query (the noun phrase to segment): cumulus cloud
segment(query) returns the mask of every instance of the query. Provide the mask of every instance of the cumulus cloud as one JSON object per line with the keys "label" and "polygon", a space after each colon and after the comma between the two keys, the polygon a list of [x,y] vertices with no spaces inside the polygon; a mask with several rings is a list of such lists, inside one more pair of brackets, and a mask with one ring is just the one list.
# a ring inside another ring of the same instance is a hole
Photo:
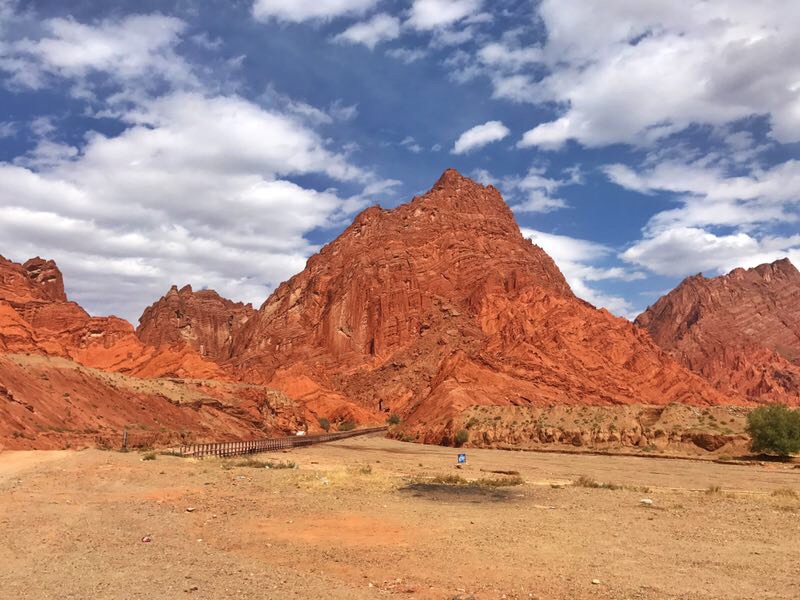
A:
{"label": "cumulus cloud", "polygon": [[[323,139],[290,115],[268,112],[243,99],[178,93],[154,100],[125,116],[129,127],[114,138],[95,133],[79,151],[49,153],[45,162],[38,153],[22,166],[0,165],[0,230],[6,245],[22,258],[28,254],[50,254],[63,264],[77,297],[95,310],[120,309],[126,317],[133,317],[148,300],[158,296],[177,277],[198,286],[213,285],[223,294],[255,302],[263,301],[270,289],[299,269],[314,247],[304,236],[312,229],[329,226],[344,214],[350,214],[366,202],[362,197],[340,197],[335,190],[321,191],[304,188],[281,177],[317,172],[340,181],[376,184],[377,179],[328,149]],[[105,276],[107,297],[87,293],[88,283]],[[113,259],[116,271],[109,274],[102,265],[104,258]]]}
{"label": "cumulus cloud", "polygon": [[785,237],[765,237],[759,240],[743,232],[726,235],[717,235],[699,228],[685,227],[676,227],[637,242],[620,255],[625,261],[639,265],[659,274],[673,276],[683,276],[699,272],[717,274],[727,272],[737,267],[748,268],[787,257],[796,265],[800,264],[800,235]]}
{"label": "cumulus cloud", "polygon": [[[197,286],[210,285],[233,297],[260,303],[271,288],[300,268],[313,247],[303,236],[312,229],[328,226],[343,213],[348,214],[364,205],[361,198],[341,198],[333,191],[318,192],[279,178],[286,175],[319,172],[341,180],[370,181],[367,174],[326,149],[320,137],[288,116],[268,113],[240,99],[182,95],[164,98],[130,116],[131,126],[116,138],[95,134],[77,157],[66,155],[39,171],[6,165],[0,167],[3,211],[0,216],[3,239],[20,255],[50,252],[63,263],[80,300],[97,309],[115,308],[131,318],[147,299],[157,297],[176,276]],[[117,270],[108,276],[108,296],[87,294],[87,285],[105,271],[101,264],[106,257],[113,257]],[[99,265],[94,273],[85,265]]]}
{"label": "cumulus cloud", "polygon": [[[523,135],[520,146],[558,147],[571,138],[586,146],[600,146],[619,142],[635,144],[650,143],[696,123],[719,125],[753,115],[769,115],[772,137],[781,142],[800,142],[800,65],[795,58],[800,52],[800,40],[793,25],[800,20],[800,4],[791,0],[776,0],[757,4],[743,0],[686,5],[660,0],[643,4],[616,0],[567,1],[544,0],[538,9],[547,31],[547,42],[541,47],[492,54],[507,70],[494,79],[496,94],[533,103],[553,102],[566,108],[557,119],[537,125]],[[518,72],[541,53],[540,65],[549,71],[544,78],[532,77],[528,71]]]}
{"label": "cumulus cloud", "polygon": [[[48,27],[41,39],[25,41],[25,58],[42,77],[36,83],[47,84],[51,78],[72,81],[97,73],[105,80],[139,78],[158,71],[169,83],[144,95],[131,95],[112,112],[119,129],[114,134],[89,131],[84,138],[67,144],[57,139],[58,131],[52,121],[36,121],[30,129],[40,139],[33,149],[11,162],[0,162],[0,236],[5,254],[19,261],[38,254],[55,258],[64,271],[70,294],[95,314],[117,313],[134,321],[143,308],[174,283],[189,283],[197,288],[212,287],[231,298],[260,303],[275,286],[299,270],[316,247],[307,237],[316,229],[338,226],[377,195],[389,193],[397,181],[381,179],[353,162],[317,129],[336,119],[354,118],[357,107],[335,102],[325,111],[274,93],[258,103],[235,95],[222,95],[197,83],[189,64],[175,56],[180,69],[161,68],[162,62],[180,41],[165,33],[161,43],[127,58],[118,53],[115,39],[85,60],[82,49],[60,46],[66,55],[57,58],[45,40],[69,40],[63,29]],[[69,31],[85,31],[87,40],[105,40],[109,31],[124,40],[140,40],[121,33],[120,27],[139,31],[142,23],[161,23],[157,15],[151,19],[132,17],[87,25],[69,21],[65,25]],[[112,101],[115,91],[91,101],[104,108]],[[311,178],[318,184],[298,183]]]}
{"label": "cumulus cloud", "polygon": [[[42,36],[38,39],[22,38],[0,46],[0,69],[11,74],[13,84],[23,87],[38,89],[48,85],[48,79],[55,77],[84,80],[94,73],[102,72],[104,76],[118,83],[132,83],[149,88],[165,81],[187,86],[197,84],[189,65],[174,52],[186,25],[181,19],[156,14],[152,15],[132,15],[116,20],[104,20],[95,24],[80,23],[70,18],[45,19],[42,24]],[[78,95],[89,93],[80,87],[74,91]]]}
{"label": "cumulus cloud", "polygon": [[612,249],[606,245],[578,238],[544,232],[528,228],[522,228],[523,235],[544,249],[553,259],[564,274],[575,294],[596,306],[603,307],[618,315],[631,319],[635,316],[633,306],[624,298],[605,293],[591,286],[587,282],[607,280],[615,280],[631,281],[645,278],[644,274],[638,271],[633,271],[620,267],[604,267],[596,266],[613,255]]}
{"label": "cumulus cloud", "polygon": [[379,42],[396,39],[400,34],[400,23],[399,19],[385,13],[379,13],[367,21],[356,23],[341,33],[337,35],[334,39],[341,42],[346,42],[354,44],[362,44],[373,50]]}
{"label": "cumulus cloud", "polygon": [[655,214],[648,224],[647,231],[658,231],[677,226],[749,226],[761,224],[784,222],[796,222],[798,218],[797,208],[800,203],[800,161],[790,160],[767,169],[756,169],[747,175],[726,176],[719,168],[673,162],[661,163],[652,168],[638,173],[623,165],[610,165],[604,169],[611,180],[621,186],[644,193],[667,192],[675,194],[680,207]]}
{"label": "cumulus cloud", "polygon": [[452,154],[463,154],[503,139],[509,135],[510,131],[501,121],[489,121],[483,124],[475,126],[462,133],[456,141],[452,149]]}
{"label": "cumulus cloud", "polygon": [[505,188],[521,194],[522,199],[511,206],[516,213],[546,213],[568,207],[567,203],[556,194],[560,189],[567,186],[581,184],[583,180],[580,170],[576,167],[565,170],[561,178],[547,177],[545,167],[535,166],[529,169],[525,176],[506,178],[503,183]]}
{"label": "cumulus cloud", "polygon": [[482,0],[414,0],[410,10],[408,22],[411,27],[420,30],[431,30],[448,26],[468,17],[478,15],[482,4]]}
{"label": "cumulus cloud", "polygon": [[[797,223],[800,200],[800,162],[793,160],[767,168],[756,168],[744,175],[728,175],[722,166],[702,160],[694,163],[666,161],[638,171],[621,164],[607,165],[604,170],[611,181],[623,187],[645,194],[664,193],[676,202],[677,207],[658,212],[651,217],[643,230],[644,236],[621,255],[623,259],[664,275],[683,276],[701,271],[725,272],[737,266],[753,266],[787,256],[796,261],[800,236],[786,238],[767,234],[770,228],[786,223]],[[717,231],[722,228],[728,230],[723,235]]]}
{"label": "cumulus cloud", "polygon": [[252,7],[252,15],[258,20],[264,21],[272,19],[297,23],[310,20],[327,20],[338,17],[362,14],[376,5],[378,0],[255,0]]}

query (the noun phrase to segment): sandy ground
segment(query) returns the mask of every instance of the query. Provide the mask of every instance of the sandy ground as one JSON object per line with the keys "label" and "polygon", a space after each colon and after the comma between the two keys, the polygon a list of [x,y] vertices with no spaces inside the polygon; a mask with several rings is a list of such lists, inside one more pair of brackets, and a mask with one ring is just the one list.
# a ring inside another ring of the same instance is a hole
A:
{"label": "sandy ground", "polygon": [[[90,450],[79,452],[8,452],[0,454],[0,597],[25,599],[248,598],[400,598],[683,599],[800,598],[800,498],[800,470],[781,465],[733,466],[702,462],[622,457],[469,450],[467,467],[455,469],[456,450],[368,437],[256,458],[295,462],[297,469],[271,469],[233,466],[233,461],[184,459],[159,455],[156,460],[142,461],[143,455]],[[499,488],[432,484],[432,476],[457,474],[468,480],[501,476],[487,471],[519,471],[524,484]],[[568,485],[582,475],[624,487],[616,490]]]}

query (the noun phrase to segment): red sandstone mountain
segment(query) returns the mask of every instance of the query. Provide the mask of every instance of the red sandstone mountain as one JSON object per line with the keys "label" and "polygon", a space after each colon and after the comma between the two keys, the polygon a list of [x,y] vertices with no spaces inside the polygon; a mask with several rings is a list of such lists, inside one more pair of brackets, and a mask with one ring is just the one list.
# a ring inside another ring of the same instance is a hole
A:
{"label": "red sandstone mountain", "polygon": [[174,285],[166,295],[145,310],[140,319],[140,324],[136,331],[140,340],[147,344],[158,347],[187,343],[201,354],[219,362],[230,359],[232,339],[245,323],[255,312],[251,305],[233,302],[223,298],[213,290],[204,290],[195,292],[188,285],[179,290]]}
{"label": "red sandstone mountain", "polygon": [[[193,439],[249,439],[295,431],[313,417],[306,409],[279,392],[258,386],[239,385],[231,381],[218,364],[199,355],[189,344],[149,346],[138,339],[130,323],[115,317],[90,317],[79,305],[66,298],[62,276],[55,263],[37,258],[20,265],[0,257],[0,448],[47,448],[73,445],[120,444],[122,429],[133,428],[132,443],[144,435],[146,443],[174,441],[181,434]],[[214,381],[184,381],[183,376]]]}
{"label": "red sandstone mountain", "polygon": [[217,364],[200,356],[188,346],[157,349],[142,343],[136,336],[133,328],[127,321],[114,317],[92,317],[76,303],[68,301],[64,289],[63,278],[55,263],[38,258],[32,259],[21,265],[0,257],[0,352],[31,352],[71,359],[86,366],[144,376],[223,377],[223,373]]}
{"label": "red sandstone mountain", "polygon": [[800,405],[800,273],[787,258],[748,270],[736,269],[727,275],[708,279],[699,274],[688,278],[639,316],[635,322],[648,331],[655,342],[689,368],[707,378],[723,391],[734,390],[756,401],[776,401]]}
{"label": "red sandstone mountain", "polygon": [[447,440],[460,425],[462,411],[477,405],[543,406],[549,404],[721,404],[743,400],[736,395],[725,396],[669,358],[644,332],[627,322],[576,298],[550,256],[522,236],[512,213],[495,188],[479,185],[449,169],[428,193],[394,209],[368,208],[341,235],[309,260],[305,270],[280,286],[234,337],[230,364],[241,379],[271,385],[298,399],[319,404],[350,400],[371,412],[381,408],[403,415],[406,429],[429,441]]}

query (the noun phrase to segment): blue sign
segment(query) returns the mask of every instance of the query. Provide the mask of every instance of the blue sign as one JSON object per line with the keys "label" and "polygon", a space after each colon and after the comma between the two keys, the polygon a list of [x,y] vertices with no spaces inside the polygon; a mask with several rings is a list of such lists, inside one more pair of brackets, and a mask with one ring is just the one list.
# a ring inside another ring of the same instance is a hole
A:
{"label": "blue sign", "polygon": [[465,452],[460,454],[458,454],[457,462],[460,464],[466,463],[467,459]]}

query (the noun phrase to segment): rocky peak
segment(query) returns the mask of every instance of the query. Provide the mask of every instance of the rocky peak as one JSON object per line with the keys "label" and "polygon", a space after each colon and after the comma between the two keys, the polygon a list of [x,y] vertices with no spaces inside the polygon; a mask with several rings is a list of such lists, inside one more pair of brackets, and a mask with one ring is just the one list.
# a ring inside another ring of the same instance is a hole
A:
{"label": "rocky peak", "polygon": [[137,333],[140,340],[147,344],[158,347],[187,343],[201,354],[221,363],[228,358],[233,337],[255,311],[250,304],[237,303],[221,297],[215,290],[202,290],[195,292],[189,284],[179,289],[174,284],[163,297],[145,310],[140,318]]}
{"label": "rocky peak", "polygon": [[16,263],[0,256],[0,299],[15,303],[36,301],[43,302],[66,302],[62,275],[55,263],[38,257],[30,259],[23,264]]}
{"label": "rocky peak", "polygon": [[28,259],[23,265],[29,279],[33,282],[41,289],[43,294],[47,299],[55,301],[68,301],[64,289],[63,277],[55,262],[51,260],[45,260],[39,257]]}
{"label": "rocky peak", "polygon": [[788,258],[748,269],[737,268],[726,275],[713,278],[698,276],[689,277],[638,317],[635,323],[648,331],[656,343],[674,355],[686,365],[712,379],[717,385],[731,387],[757,399],[800,399],[800,274]]}
{"label": "rocky peak", "polygon": [[522,236],[513,214],[496,189],[480,185],[448,169],[430,191],[392,209],[370,208],[358,215],[351,226],[308,261],[306,269],[278,287],[235,338],[229,366],[244,380],[276,386],[288,393],[313,399],[348,398],[369,409],[397,411],[429,441],[440,441],[442,432],[467,406],[505,404],[675,402],[709,403],[725,401],[706,382],[685,370],[659,350],[642,331],[576,298],[550,256]]}

